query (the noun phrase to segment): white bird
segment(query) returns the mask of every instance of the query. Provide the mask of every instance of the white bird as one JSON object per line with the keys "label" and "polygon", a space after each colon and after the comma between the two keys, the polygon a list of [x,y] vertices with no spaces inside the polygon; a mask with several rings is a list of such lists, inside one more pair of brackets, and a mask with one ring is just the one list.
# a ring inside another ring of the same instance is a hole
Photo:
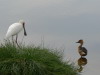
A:
{"label": "white bird", "polygon": [[25,22],[22,20],[21,19],[18,23],[14,23],[11,25],[10,25],[6,34],[6,39],[10,39],[8,38],[12,37],[13,44],[14,44],[13,37],[14,36],[16,35],[16,41],[15,41],[18,46],[17,40],[18,36],[18,33],[22,31],[23,29],[24,31],[24,35],[27,36],[27,34],[25,28]]}

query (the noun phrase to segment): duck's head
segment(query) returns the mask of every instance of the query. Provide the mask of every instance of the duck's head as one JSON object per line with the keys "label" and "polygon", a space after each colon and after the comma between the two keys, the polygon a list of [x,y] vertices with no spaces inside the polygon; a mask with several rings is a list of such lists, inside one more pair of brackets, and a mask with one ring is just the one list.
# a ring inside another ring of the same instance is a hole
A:
{"label": "duck's head", "polygon": [[83,40],[81,39],[77,42],[75,43],[79,43],[83,44]]}

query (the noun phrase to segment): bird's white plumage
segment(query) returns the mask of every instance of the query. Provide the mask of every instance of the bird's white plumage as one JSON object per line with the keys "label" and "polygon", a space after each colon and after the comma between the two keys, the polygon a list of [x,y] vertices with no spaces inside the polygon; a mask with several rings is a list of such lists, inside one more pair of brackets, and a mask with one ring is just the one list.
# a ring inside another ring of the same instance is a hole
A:
{"label": "bird's white plumage", "polygon": [[22,23],[18,22],[20,23],[15,23],[11,25],[10,26],[8,29],[6,36],[6,40],[7,39],[12,36],[17,35],[23,28],[23,27]]}

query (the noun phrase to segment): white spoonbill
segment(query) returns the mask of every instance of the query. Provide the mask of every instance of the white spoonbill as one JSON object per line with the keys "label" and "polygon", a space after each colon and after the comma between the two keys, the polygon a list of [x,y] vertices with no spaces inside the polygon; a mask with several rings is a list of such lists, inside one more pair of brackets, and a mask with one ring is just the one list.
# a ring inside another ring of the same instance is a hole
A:
{"label": "white spoonbill", "polygon": [[16,41],[15,41],[18,46],[17,40],[18,36],[18,34],[19,32],[23,30],[24,30],[24,35],[27,36],[27,34],[25,28],[25,22],[22,20],[21,19],[18,23],[14,23],[11,25],[10,25],[6,34],[6,39],[10,39],[8,38],[12,37],[13,44],[14,44],[13,37],[14,36],[16,35]]}

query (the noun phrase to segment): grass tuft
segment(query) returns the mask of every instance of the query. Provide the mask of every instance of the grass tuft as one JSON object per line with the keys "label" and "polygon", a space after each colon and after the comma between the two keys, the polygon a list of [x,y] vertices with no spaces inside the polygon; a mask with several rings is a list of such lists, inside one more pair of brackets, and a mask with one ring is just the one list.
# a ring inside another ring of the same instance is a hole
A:
{"label": "grass tuft", "polygon": [[17,48],[16,46],[11,44],[12,43],[4,43],[6,44],[1,44],[0,47],[0,75],[77,75],[78,73],[76,71],[75,67],[72,65],[62,61],[62,56],[58,53],[60,52],[51,51],[50,49],[32,46],[30,47],[21,46],[21,48]]}

